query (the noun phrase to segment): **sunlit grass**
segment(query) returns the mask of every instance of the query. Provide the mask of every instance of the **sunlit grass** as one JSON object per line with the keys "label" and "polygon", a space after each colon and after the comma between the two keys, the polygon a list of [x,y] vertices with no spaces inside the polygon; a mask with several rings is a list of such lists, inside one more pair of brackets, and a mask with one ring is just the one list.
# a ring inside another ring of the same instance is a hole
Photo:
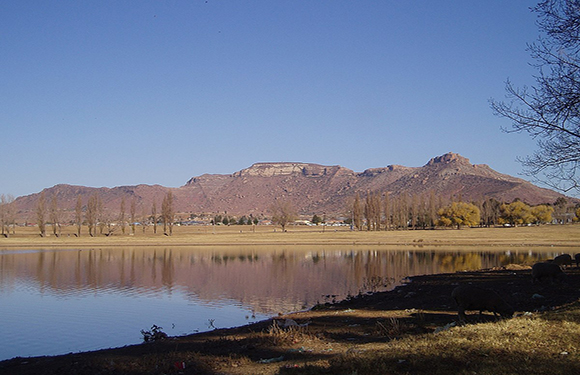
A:
{"label": "sunlit grass", "polygon": [[409,373],[434,374],[563,374],[580,373],[580,304],[576,303],[562,311],[520,317],[508,320],[455,327],[439,333],[409,336],[383,344],[366,345],[363,352],[343,355],[331,361],[330,373],[345,374],[405,374]]}

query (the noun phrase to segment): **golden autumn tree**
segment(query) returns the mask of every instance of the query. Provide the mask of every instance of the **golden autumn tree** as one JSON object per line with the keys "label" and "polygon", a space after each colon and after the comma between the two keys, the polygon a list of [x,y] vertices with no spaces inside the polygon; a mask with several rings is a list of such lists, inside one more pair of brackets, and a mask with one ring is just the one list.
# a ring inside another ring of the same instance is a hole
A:
{"label": "golden autumn tree", "polygon": [[501,214],[499,221],[500,224],[509,224],[514,226],[532,223],[534,220],[530,206],[520,201],[515,201],[509,204],[502,204],[500,208]]}
{"label": "golden autumn tree", "polygon": [[552,221],[552,214],[554,211],[553,207],[547,206],[549,205],[538,205],[531,208],[531,213],[533,217],[535,222],[539,224],[542,223],[548,223]]}
{"label": "golden autumn tree", "polygon": [[454,227],[456,226],[458,230],[463,226],[474,226],[480,224],[480,210],[476,205],[464,202],[453,202],[448,206],[440,209],[438,212],[439,217],[438,224],[442,226]]}

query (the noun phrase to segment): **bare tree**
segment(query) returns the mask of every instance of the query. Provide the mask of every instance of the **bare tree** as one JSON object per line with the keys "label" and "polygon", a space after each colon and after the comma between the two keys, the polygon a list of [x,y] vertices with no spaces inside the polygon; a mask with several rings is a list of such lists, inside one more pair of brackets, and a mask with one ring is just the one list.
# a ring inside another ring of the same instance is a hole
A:
{"label": "bare tree", "polygon": [[1,235],[5,237],[9,236],[8,235],[6,229],[8,220],[7,215],[7,210],[8,204],[6,196],[2,193],[0,196],[0,217]]}
{"label": "bare tree", "polygon": [[[163,223],[164,229],[164,235],[172,235],[172,231],[174,218],[173,199],[173,195],[171,191],[168,191],[164,198],[162,202],[162,211],[161,215]],[[169,229],[169,234],[167,230],[167,229]]]}
{"label": "bare tree", "polygon": [[101,230],[101,234],[103,234],[103,230],[106,229],[105,235],[107,236],[111,236],[115,231],[115,230],[119,227],[115,225],[114,213],[105,210],[104,209],[102,217],[101,215],[100,225],[102,226]]}
{"label": "bare tree", "polygon": [[7,228],[6,237],[10,231],[10,225],[12,228],[12,234],[15,234],[16,220],[16,214],[15,199],[13,195],[7,193],[5,200],[6,203],[5,208],[5,217]]}
{"label": "bare tree", "polygon": [[402,193],[397,197],[395,214],[397,219],[396,222],[397,227],[401,229],[408,229],[409,217],[409,212],[408,197],[406,193]]}
{"label": "bare tree", "polygon": [[50,211],[50,220],[52,224],[53,234],[55,237],[59,237],[61,232],[60,213],[58,206],[57,198],[56,195],[53,195],[51,200]]}
{"label": "bare tree", "polygon": [[75,224],[77,228],[77,236],[79,237],[81,236],[81,232],[82,220],[83,219],[82,214],[83,207],[81,194],[80,196],[80,193],[77,197],[77,199],[75,207]]}
{"label": "bare tree", "polygon": [[99,228],[99,234],[103,235],[104,231],[104,230],[107,226],[107,224],[108,218],[105,217],[106,213],[105,212],[105,208],[102,200],[100,196],[97,194],[97,225]]}
{"label": "bare tree", "polygon": [[433,228],[436,224],[437,220],[437,209],[438,209],[436,200],[435,193],[432,189],[429,194],[428,211],[428,225]]}
{"label": "bare tree", "polygon": [[381,216],[381,202],[379,193],[368,192],[365,200],[364,213],[367,224],[367,230],[380,230]]}
{"label": "bare tree", "polygon": [[391,208],[391,204],[389,196],[388,192],[384,194],[383,205],[383,212],[384,218],[385,230],[389,230],[391,225],[391,214],[390,212]]}
{"label": "bare tree", "polygon": [[125,208],[126,210],[125,203],[125,197],[122,197],[120,206],[119,223],[119,224],[121,227],[122,234],[125,234],[125,225],[126,221],[125,216]]}
{"label": "bare tree", "polygon": [[539,16],[537,22],[541,35],[536,42],[527,46],[539,72],[535,77],[536,84],[529,89],[525,87],[518,89],[508,80],[506,84],[507,102],[491,100],[491,107],[495,114],[511,120],[512,129],[505,132],[526,132],[536,139],[538,148],[533,154],[520,159],[526,173],[551,187],[564,191],[580,188],[580,178],[577,174],[580,161],[580,5],[576,0],[544,0],[531,10]]}
{"label": "bare tree", "polygon": [[409,214],[410,218],[410,224],[411,228],[416,229],[418,223],[419,213],[419,204],[417,200],[417,197],[414,193],[410,198]]}
{"label": "bare tree", "polygon": [[423,194],[419,196],[417,215],[417,227],[422,227],[420,228],[425,229],[427,225],[428,221],[428,212],[426,204],[424,195]]}
{"label": "bare tree", "polygon": [[488,227],[492,226],[498,223],[498,220],[501,215],[501,202],[500,202],[493,198],[489,198],[483,202],[481,206],[481,217],[483,224]]}
{"label": "bare tree", "polygon": [[363,208],[361,207],[360,194],[356,192],[355,199],[353,205],[353,223],[355,227],[359,230],[362,230],[362,224]]}
{"label": "bare tree", "polygon": [[89,233],[91,237],[96,235],[96,231],[98,212],[98,205],[99,200],[97,192],[89,197],[85,216]]}
{"label": "bare tree", "polygon": [[151,218],[152,218],[154,234],[156,234],[157,230],[157,206],[155,201],[153,201],[152,205]]}
{"label": "bare tree", "polygon": [[142,206],[142,210],[141,221],[142,231],[144,235],[146,231],[146,228],[148,227],[149,223],[148,224],[149,221],[145,206],[143,204]]}
{"label": "bare tree", "polygon": [[560,198],[557,198],[553,205],[554,209],[553,216],[556,221],[561,224],[567,223],[566,222],[568,208],[568,204],[567,199],[563,197],[558,197]]}
{"label": "bare tree", "polygon": [[135,224],[137,219],[136,218],[136,202],[134,197],[131,201],[130,208],[130,214],[131,226],[132,234],[135,235]]}
{"label": "bare tree", "polygon": [[37,219],[37,225],[39,229],[40,232],[40,236],[43,237],[46,235],[46,200],[45,193],[46,192],[42,191],[38,200],[36,209]]}
{"label": "bare tree", "polygon": [[282,231],[285,232],[287,224],[294,221],[297,215],[294,207],[291,202],[281,199],[276,199],[270,210],[272,214],[272,221],[282,227]]}
{"label": "bare tree", "polygon": [[367,192],[365,199],[365,202],[363,211],[366,223],[367,232],[368,231],[372,230],[373,212],[372,200],[371,193]]}
{"label": "bare tree", "polygon": [[382,205],[381,196],[382,194],[376,191],[373,195],[372,199],[373,209],[373,215],[374,229],[378,232],[381,228],[382,214],[382,210],[381,203]]}

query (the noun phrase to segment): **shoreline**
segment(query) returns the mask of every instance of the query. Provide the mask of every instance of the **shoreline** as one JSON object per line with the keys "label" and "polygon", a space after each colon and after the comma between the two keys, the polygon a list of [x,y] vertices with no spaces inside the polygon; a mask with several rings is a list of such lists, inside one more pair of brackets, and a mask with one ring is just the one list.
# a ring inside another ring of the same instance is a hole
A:
{"label": "shoreline", "polygon": [[580,248],[580,225],[547,225],[535,227],[491,228],[465,228],[460,230],[448,229],[368,232],[351,231],[346,229],[331,231],[322,231],[318,228],[294,228],[284,233],[276,230],[272,227],[259,227],[253,231],[244,232],[236,227],[223,227],[211,228],[212,233],[207,233],[210,228],[200,227],[180,227],[175,229],[172,236],[148,233],[139,235],[115,234],[109,237],[103,236],[90,237],[86,236],[75,237],[65,232],[60,237],[48,236],[39,238],[35,228],[22,228],[14,235],[0,238],[0,248],[4,250],[38,248],[73,248],[162,246],[187,247],[218,246],[380,246],[391,247],[395,246],[416,247],[501,247],[512,248],[523,247],[546,248]]}
{"label": "shoreline", "polygon": [[412,247],[417,249],[426,248],[426,249],[447,247],[451,248],[460,247],[467,247],[471,248],[484,247],[511,248],[520,248],[524,247],[537,248],[580,248],[575,244],[559,244],[553,245],[541,243],[532,243],[530,242],[519,244],[487,243],[472,243],[468,244],[448,243],[424,243],[420,244],[412,243],[367,242],[335,242],[331,243],[309,242],[240,242],[234,243],[222,242],[211,243],[174,243],[170,244],[154,243],[111,244],[105,243],[93,244],[44,244],[40,245],[31,243],[25,245],[21,244],[7,245],[0,246],[0,251],[4,250],[8,251],[12,250],[16,251],[20,250],[39,249],[56,249],[60,248],[69,250],[74,249],[112,248],[131,247],[190,247],[194,248],[205,247],[232,247],[239,246],[244,247],[259,246],[366,246],[389,247]]}
{"label": "shoreline", "polygon": [[[457,313],[450,297],[451,290],[460,283],[477,283],[493,288],[516,307],[516,317],[509,321],[520,327],[517,319],[531,319],[542,311],[558,313],[560,307],[578,301],[580,282],[580,268],[574,267],[568,270],[570,287],[531,284],[529,267],[511,266],[495,269],[414,276],[407,282],[389,291],[364,294],[337,302],[317,305],[308,310],[291,313],[240,326],[173,337],[153,342],[106,349],[53,356],[29,357],[17,357],[0,362],[0,374],[35,374],[53,373],[72,374],[126,373],[241,374],[252,373],[274,375],[292,367],[292,374],[322,374],[334,368],[339,370],[345,361],[364,360],[364,353],[381,353],[400,342],[422,340],[433,340],[444,334],[435,332],[454,330],[456,339],[462,328],[455,328]],[[474,311],[468,315],[468,326],[480,326],[479,322],[488,322],[501,331],[507,329],[490,314],[485,313],[481,319]],[[547,297],[541,301],[530,298],[531,293],[542,293]],[[432,363],[425,372],[417,369],[410,372],[425,374],[432,370]],[[403,374],[395,363],[390,373]],[[576,362],[580,354],[575,352],[568,359]],[[175,367],[177,363],[184,363],[184,368]],[[318,368],[320,372],[309,372],[313,368]],[[362,373],[372,374],[377,373],[370,370]]]}

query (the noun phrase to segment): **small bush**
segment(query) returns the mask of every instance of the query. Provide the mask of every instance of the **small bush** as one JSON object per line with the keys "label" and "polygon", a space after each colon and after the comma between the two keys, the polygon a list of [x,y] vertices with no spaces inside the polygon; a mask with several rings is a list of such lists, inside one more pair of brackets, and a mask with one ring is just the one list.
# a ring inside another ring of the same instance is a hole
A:
{"label": "small bush", "polygon": [[164,332],[162,331],[162,327],[156,326],[158,325],[153,325],[149,331],[141,330],[141,334],[143,335],[143,341],[147,343],[148,342],[154,342],[166,339],[169,336]]}

